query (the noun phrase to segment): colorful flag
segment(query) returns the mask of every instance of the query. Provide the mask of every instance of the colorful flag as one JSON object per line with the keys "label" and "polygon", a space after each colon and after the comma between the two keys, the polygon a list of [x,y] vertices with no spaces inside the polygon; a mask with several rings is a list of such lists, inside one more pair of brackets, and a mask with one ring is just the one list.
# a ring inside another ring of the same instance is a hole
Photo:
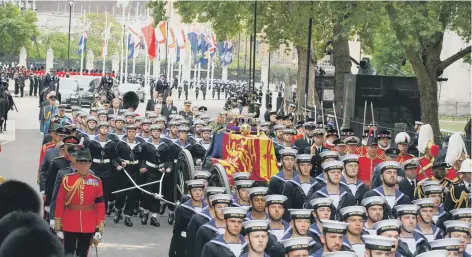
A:
{"label": "colorful flag", "polygon": [[211,57],[213,57],[215,55],[217,48],[217,46],[216,37],[214,33],[211,33],[208,39],[209,49]]}
{"label": "colorful flag", "polygon": [[222,66],[224,65],[225,49],[225,43],[223,41],[219,41],[217,45],[219,60],[220,65]]}
{"label": "colorful flag", "polygon": [[196,31],[193,31],[187,34],[188,38],[188,40],[190,44],[191,51],[193,56],[194,64],[197,64],[198,61],[197,56],[197,52],[199,47],[198,46],[198,35]]}
{"label": "colorful flag", "polygon": [[205,68],[208,64],[209,54],[209,50],[208,37],[206,34],[202,33],[200,35],[200,45],[199,43],[200,55],[201,53],[199,60],[202,67],[203,68]]}
{"label": "colorful flag", "polygon": [[156,40],[154,28],[152,23],[142,28],[141,28],[145,41],[148,51],[149,59],[152,60],[156,57],[156,47],[155,40]]}
{"label": "colorful flag", "polygon": [[178,46],[179,47],[178,54],[180,58],[185,58],[187,54],[186,43],[187,45],[187,38],[184,29],[180,29],[180,33],[179,34],[178,32],[176,37]]}
{"label": "colorful flag", "polygon": [[268,137],[264,135],[259,136],[253,135],[244,136],[239,134],[231,134],[223,130],[214,133],[214,140],[213,149],[210,149],[208,156],[213,164],[219,163],[224,167],[229,179],[235,173],[243,171],[251,171],[250,179],[257,181],[269,181],[272,176],[278,173],[278,170],[274,146],[272,140]]}
{"label": "colorful flag", "polygon": [[105,30],[104,36],[104,40],[102,41],[101,58],[104,58],[108,53],[107,48],[108,50],[108,41],[110,36],[111,28],[111,23]]}
{"label": "colorful flag", "polygon": [[156,46],[159,50],[159,59],[164,59],[166,54],[166,50],[167,30],[167,22],[163,21],[161,21],[158,25],[155,31],[156,37]]}
{"label": "colorful flag", "polygon": [[231,40],[227,40],[226,42],[225,40],[225,49],[224,54],[225,52],[224,59],[224,65],[227,66],[231,64],[232,62],[232,42]]}
{"label": "colorful flag", "polygon": [[82,34],[79,40],[78,46],[79,46],[78,54],[82,54],[82,52],[85,53],[87,40],[88,34],[87,29],[84,29]]}
{"label": "colorful flag", "polygon": [[135,45],[131,34],[128,34],[128,59],[129,59],[133,58],[134,54]]}

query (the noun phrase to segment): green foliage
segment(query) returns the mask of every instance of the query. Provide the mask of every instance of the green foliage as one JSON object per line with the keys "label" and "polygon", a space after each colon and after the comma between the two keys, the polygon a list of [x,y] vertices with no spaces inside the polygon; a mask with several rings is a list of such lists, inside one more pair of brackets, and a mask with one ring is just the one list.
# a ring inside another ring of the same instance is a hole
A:
{"label": "green foliage", "polygon": [[[37,59],[45,59],[47,50],[49,48],[53,49],[54,58],[59,59],[66,60],[68,52],[68,33],[58,31],[57,29],[48,31],[46,30],[41,31],[41,33],[36,39],[36,44],[34,41],[31,49],[28,49],[28,54],[30,58]],[[71,49],[73,42],[73,38],[71,35]],[[74,59],[72,53],[72,48],[71,51],[71,59]]]}
{"label": "green foliage", "polygon": [[147,8],[151,9],[151,15],[154,19],[156,27],[158,23],[162,21],[167,21],[169,17],[166,16],[166,11],[165,6],[167,5],[167,1],[159,0],[153,0],[149,2],[146,5]]}
{"label": "green foliage", "polygon": [[21,11],[17,6],[6,2],[5,5],[0,8],[0,56],[11,56],[19,54],[21,47],[24,47],[30,50],[32,43],[32,38],[38,35],[39,31],[35,23],[37,19],[36,13],[30,10]]}

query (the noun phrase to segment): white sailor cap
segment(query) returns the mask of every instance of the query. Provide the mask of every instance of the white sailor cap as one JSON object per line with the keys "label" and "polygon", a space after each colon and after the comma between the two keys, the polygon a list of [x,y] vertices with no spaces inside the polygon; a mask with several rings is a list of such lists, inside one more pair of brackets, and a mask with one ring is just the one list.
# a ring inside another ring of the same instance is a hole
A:
{"label": "white sailor cap", "polygon": [[244,188],[251,188],[254,183],[254,181],[252,180],[238,180],[240,181],[236,181],[235,184],[237,188],[237,189]]}
{"label": "white sailor cap", "polygon": [[285,129],[285,126],[283,125],[278,124],[280,125],[275,125],[273,128],[274,131],[283,130]]}
{"label": "white sailor cap", "polygon": [[418,166],[418,159],[416,158],[412,158],[414,159],[411,159],[404,161],[401,165],[404,170],[412,168],[415,168],[415,170]]}
{"label": "white sailor cap", "polygon": [[472,161],[471,159],[467,159],[463,161],[461,165],[461,166],[459,171],[456,172],[463,173],[471,173],[472,171]]}
{"label": "white sailor cap", "polygon": [[284,129],[283,132],[284,134],[288,134],[295,135],[297,134],[297,131],[294,129]]}
{"label": "white sailor cap", "polygon": [[348,224],[348,223],[336,221],[328,220],[321,220],[323,227],[323,233],[328,233],[345,234],[347,230]]}
{"label": "white sailor cap", "polygon": [[404,215],[414,215],[416,216],[418,212],[419,206],[412,204],[406,204],[402,205],[398,205],[394,207],[397,217]]}
{"label": "white sailor cap", "polygon": [[395,231],[400,232],[400,229],[402,224],[400,220],[396,219],[387,219],[385,220],[381,220],[373,224],[373,228],[377,233],[377,235],[381,235],[380,234],[386,231]]}
{"label": "white sailor cap", "polygon": [[186,181],[187,186],[189,190],[193,189],[194,188],[204,188],[205,185],[205,181],[203,180],[197,179],[199,180],[190,180]]}
{"label": "white sailor cap", "polygon": [[323,163],[321,165],[324,172],[327,172],[331,170],[341,170],[341,172],[344,168],[344,163],[341,161],[334,160],[336,161],[331,161]]}
{"label": "white sailor cap", "polygon": [[225,193],[225,188],[223,187],[207,187],[206,189],[206,193],[207,197],[213,195],[217,194],[221,194]]}
{"label": "white sailor cap", "polygon": [[209,171],[203,170],[199,170],[201,171],[196,171],[194,175],[193,176],[194,179],[201,179],[206,180],[210,177],[211,173]]}
{"label": "white sailor cap", "polygon": [[423,190],[425,195],[430,194],[442,194],[444,189],[443,186],[439,185],[428,185],[430,186],[423,187]]}
{"label": "white sailor cap", "polygon": [[456,238],[443,238],[445,239],[441,239],[430,241],[429,242],[430,245],[432,250],[441,250],[454,251],[458,251],[460,248],[460,244],[461,246],[460,240]]}
{"label": "white sailor cap", "polygon": [[400,166],[399,162],[395,161],[384,161],[378,165],[381,173],[388,169],[393,169],[397,170],[401,167]]}
{"label": "white sailor cap", "polygon": [[311,219],[311,210],[309,209],[289,209],[290,215],[290,219]]}
{"label": "white sailor cap", "polygon": [[417,255],[416,257],[448,257],[449,253],[447,250],[433,250]]}
{"label": "white sailor cap", "polygon": [[250,173],[248,172],[237,172],[232,175],[233,180],[236,181],[245,180],[249,180],[250,176]]}
{"label": "white sailor cap", "polygon": [[322,161],[328,158],[332,158],[337,159],[339,158],[339,153],[334,151],[324,151],[319,154],[319,155],[322,160]]}
{"label": "white sailor cap", "polygon": [[269,227],[269,220],[251,220],[243,222],[244,232],[247,233],[258,231],[268,231]]}
{"label": "white sailor cap", "polygon": [[299,163],[311,163],[312,158],[311,154],[299,154],[297,155],[296,156],[296,161]]}
{"label": "white sailor cap", "polygon": [[452,216],[453,220],[456,220],[464,218],[472,218],[472,209],[470,208],[457,208],[459,209],[454,209],[450,211],[450,213]]}
{"label": "white sailor cap", "polygon": [[266,187],[253,187],[249,189],[249,192],[250,198],[257,196],[266,196],[268,191],[268,188]]}
{"label": "white sailor cap", "polygon": [[238,207],[225,207],[227,208],[223,208],[224,217],[225,219],[232,218],[237,218],[244,219],[247,212],[247,210],[246,208]]}
{"label": "white sailor cap", "polygon": [[283,205],[287,199],[288,198],[284,195],[279,195],[275,194],[273,195],[269,195],[265,196],[266,204],[268,206],[272,204],[281,204]]}
{"label": "white sailor cap", "polygon": [[309,245],[312,240],[312,238],[308,237],[294,237],[296,238],[292,238],[280,241],[283,245],[286,253],[297,250],[306,250],[308,251],[310,247],[310,245]]}
{"label": "white sailor cap", "polygon": [[355,154],[350,154],[343,156],[341,160],[342,160],[344,164],[346,164],[350,162],[357,162],[358,164],[359,160],[359,155]]}
{"label": "white sailor cap", "polygon": [[469,222],[454,220],[449,220],[444,222],[445,230],[446,228],[446,233],[455,232],[464,232],[468,234],[470,234],[470,229],[471,225]]}
{"label": "white sailor cap", "polygon": [[338,251],[336,252],[327,252],[322,254],[322,257],[359,257],[355,252],[347,251]]}
{"label": "white sailor cap", "polygon": [[386,200],[384,197],[380,196],[372,196],[370,197],[365,198],[361,201],[361,205],[365,207],[367,209],[372,206],[376,205],[380,205],[384,206],[385,202],[386,204]]}
{"label": "white sailor cap", "polygon": [[328,197],[320,197],[313,199],[310,202],[310,206],[311,204],[312,208],[316,210],[317,209],[323,207],[333,207],[333,199]]}
{"label": "white sailor cap", "polygon": [[422,186],[423,188],[426,187],[433,185],[438,186],[436,185],[440,185],[439,181],[428,179],[429,180],[424,180],[424,183],[423,181]]}
{"label": "white sailor cap", "polygon": [[412,203],[420,207],[420,209],[423,208],[432,208],[434,207],[434,203],[435,199],[431,198],[421,198],[423,199],[419,199],[412,201]]}
{"label": "white sailor cap", "polygon": [[217,204],[227,204],[229,205],[232,201],[232,195],[228,194],[217,194],[209,196],[209,201],[211,204],[213,206]]}
{"label": "white sailor cap", "polygon": [[364,216],[366,212],[366,208],[364,206],[354,205],[352,206],[345,207],[339,210],[339,212],[342,218],[342,220],[346,220],[348,217],[355,216],[359,216],[363,217]]}
{"label": "white sailor cap", "polygon": [[372,235],[365,235],[363,236],[365,243],[365,248],[368,249],[373,250],[386,251],[390,252],[392,248],[395,243],[394,239],[392,238],[382,236]]}
{"label": "white sailor cap", "polygon": [[281,149],[279,152],[279,153],[281,157],[282,158],[286,156],[291,156],[295,158],[296,158],[298,151],[294,149]]}
{"label": "white sailor cap", "polygon": [[342,141],[346,144],[349,145],[358,145],[360,141],[360,139],[358,137],[354,136],[350,136],[346,138]]}

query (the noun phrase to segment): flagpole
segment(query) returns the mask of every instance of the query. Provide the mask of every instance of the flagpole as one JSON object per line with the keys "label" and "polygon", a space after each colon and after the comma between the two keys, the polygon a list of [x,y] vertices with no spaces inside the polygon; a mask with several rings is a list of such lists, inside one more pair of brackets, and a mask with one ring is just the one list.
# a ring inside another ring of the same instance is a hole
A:
{"label": "flagpole", "polygon": [[106,19],[105,23],[105,27],[104,44],[103,55],[102,76],[106,75],[105,74],[106,62],[106,57],[108,49],[107,50],[108,44],[108,20],[107,16],[108,16],[106,11],[105,15]]}
{"label": "flagpole", "polygon": [[[128,45],[125,50],[126,54],[125,61],[125,66],[124,71],[125,69],[125,75],[124,73],[125,80],[124,78],[125,83],[127,82],[128,74],[128,59],[129,51],[128,47],[129,49]],[[128,26],[126,25],[129,21],[130,17],[130,11],[131,7],[128,11],[128,17],[125,21],[125,26]],[[128,33],[124,33],[125,35]],[[126,29],[125,31],[127,31]]]}
{"label": "flagpole", "polygon": [[209,53],[209,57],[207,58],[209,58],[207,66],[206,83],[206,87],[208,87],[209,83],[210,76],[211,60],[212,60],[211,53]]}
{"label": "flagpole", "polygon": [[[82,41],[82,45],[81,47],[82,47],[80,63],[80,74],[82,77],[83,73],[83,61],[85,48],[83,47],[84,45],[84,41],[83,43]],[[84,38],[83,37],[83,36],[85,32],[86,21],[85,19],[86,11],[83,12],[84,16],[84,23],[82,33],[82,39],[83,41],[86,39]]]}
{"label": "flagpole", "polygon": [[[122,6],[122,15],[123,25],[122,29],[121,40],[120,65],[120,75],[119,73],[120,80],[119,80],[121,85],[123,82],[122,75],[124,72],[123,73],[124,51],[124,46],[125,28],[126,24],[125,15],[125,8],[126,7]],[[126,57],[127,59],[127,56]]]}
{"label": "flagpole", "polygon": [[[211,82],[211,88],[213,88],[214,73],[214,69],[215,67],[216,61],[213,60],[211,66],[212,64],[211,69],[211,79],[210,84]],[[216,50],[215,48],[215,56],[216,54],[217,48]]]}
{"label": "flagpole", "polygon": [[[150,61],[149,56],[149,51],[147,47],[146,48],[145,62],[145,66],[144,81],[146,87],[148,84],[148,69],[150,65],[149,66]],[[145,11],[146,23],[147,25],[149,15],[149,11],[146,7]]]}
{"label": "flagpole", "polygon": [[179,63],[178,68],[178,77],[177,79],[178,85],[179,88],[181,84],[182,68],[182,62],[183,64],[182,58],[183,60],[182,55],[180,55],[180,59],[178,65]]}
{"label": "flagpole", "polygon": [[[135,73],[136,57],[136,53],[133,53],[132,70],[133,77],[135,77]],[[135,14],[135,18],[137,22],[138,18],[139,14],[139,2],[137,2],[136,10]]]}

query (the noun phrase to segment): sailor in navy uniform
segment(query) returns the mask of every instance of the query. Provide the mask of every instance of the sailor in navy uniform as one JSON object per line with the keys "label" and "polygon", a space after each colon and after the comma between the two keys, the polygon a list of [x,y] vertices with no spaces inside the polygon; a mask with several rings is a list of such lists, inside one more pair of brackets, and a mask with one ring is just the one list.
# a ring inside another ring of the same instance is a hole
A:
{"label": "sailor in navy uniform", "polygon": [[400,168],[400,164],[395,161],[384,161],[377,166],[380,170],[382,185],[376,188],[370,190],[365,193],[364,198],[377,195],[381,196],[385,198],[391,210],[397,205],[406,204],[410,204],[411,202],[410,198],[404,194],[396,188],[397,178],[397,173]]}
{"label": "sailor in navy uniform", "polygon": [[136,114],[134,112],[126,111],[123,115],[125,118],[127,124],[135,124],[136,122],[135,117],[136,119]]}
{"label": "sailor in navy uniform", "polygon": [[[160,180],[163,175],[169,173],[173,164],[173,156],[170,154],[171,150],[169,145],[169,141],[160,137],[163,127],[159,125],[154,124],[150,126],[151,137],[143,144],[142,151],[142,158],[140,161],[140,170],[142,173],[144,183]],[[161,206],[159,200],[148,194],[143,195],[141,222],[142,225],[146,225],[149,217],[149,212],[151,212],[151,216],[150,225],[157,227],[159,227],[158,214]],[[143,188],[150,192],[159,193],[159,184],[152,184]],[[162,183],[166,183],[165,179]]]}
{"label": "sailor in navy uniform", "polygon": [[342,159],[344,166],[343,177],[344,181],[351,191],[352,195],[356,197],[355,198],[358,205],[363,199],[364,194],[368,191],[368,187],[364,184],[358,179],[359,165],[359,156],[356,154],[347,154]]}
{"label": "sailor in navy uniform", "polygon": [[168,122],[169,130],[166,136],[168,137],[165,137],[173,142],[177,142],[179,140],[178,129],[180,125],[180,122],[174,120],[170,120],[172,121]]}
{"label": "sailor in navy uniform", "polygon": [[143,121],[141,123],[141,133],[137,136],[143,139],[144,141],[148,141],[149,140],[151,136],[150,127],[152,123],[151,120],[147,119],[143,119]]}
{"label": "sailor in navy uniform", "polygon": [[[285,209],[299,209],[303,207],[309,196],[308,194],[310,190],[314,188],[317,189],[321,188],[320,184],[315,179],[310,176],[310,172],[312,167],[311,160],[311,155],[307,154],[296,155],[297,166],[298,170],[298,176],[296,176],[292,179],[287,181],[283,190],[282,194],[286,196],[287,200],[285,203]],[[289,221],[289,213],[284,213],[284,220]]]}
{"label": "sailor in navy uniform", "polygon": [[364,235],[363,238],[365,242],[365,252],[366,252],[365,256],[371,257],[378,256],[391,256],[394,240],[393,238],[386,237],[374,235]]}
{"label": "sailor in navy uniform", "polygon": [[186,257],[201,256],[201,252],[199,253],[195,253],[195,243],[197,239],[197,233],[200,227],[208,222],[212,221],[215,217],[216,213],[215,212],[215,207],[211,204],[210,197],[211,196],[225,193],[225,188],[221,187],[206,187],[206,202],[208,203],[207,208],[202,209],[200,213],[193,215],[187,227],[187,243],[186,243],[184,256]]}
{"label": "sailor in navy uniform", "polygon": [[432,250],[426,238],[420,233],[416,229],[417,218],[418,210],[418,206],[413,204],[405,204],[403,205],[397,205],[395,208],[395,212],[398,219],[402,222],[399,239],[407,245],[409,250],[412,254],[412,256],[418,256],[416,255]]}
{"label": "sailor in navy uniform", "polygon": [[376,235],[376,232],[373,227],[375,223],[384,219],[388,218],[390,211],[390,209],[384,197],[380,196],[370,196],[372,197],[367,197],[362,200],[361,205],[365,207],[366,211],[366,215],[367,219],[364,223],[364,229],[368,234],[372,235]]}
{"label": "sailor in navy uniform", "polygon": [[333,201],[331,198],[325,197],[320,197],[310,201],[310,205],[313,209],[312,214],[314,218],[314,222],[309,228],[311,236],[315,242],[315,248],[318,249],[322,248],[321,235],[322,237],[322,224],[321,220],[334,220],[335,214],[335,209],[333,205],[332,206]]}
{"label": "sailor in navy uniform", "polygon": [[408,245],[402,241],[398,239],[402,223],[397,219],[388,219],[379,221],[374,224],[373,229],[376,231],[376,235],[390,238],[394,240],[392,251],[395,252],[395,257],[413,257],[411,253],[408,248]]}
{"label": "sailor in navy uniform", "polygon": [[214,213],[214,218],[209,221],[205,224],[198,228],[194,242],[194,248],[193,252],[195,257],[201,256],[203,249],[204,245],[216,237],[225,233],[226,225],[224,216],[223,209],[230,206],[232,201],[231,195],[227,194],[217,194],[209,197],[210,206],[211,206]]}
{"label": "sailor in navy uniform", "polygon": [[447,250],[449,254],[449,256],[460,256],[459,251],[461,247],[461,240],[456,238],[444,238],[446,239],[441,239],[435,240],[430,242],[431,248],[433,250]]}
{"label": "sailor in navy uniform", "polygon": [[311,238],[307,237],[295,237],[297,238],[292,238],[285,240],[281,242],[283,246],[284,252],[286,253],[285,256],[290,257],[304,256],[308,256],[310,248],[310,246]]}
{"label": "sailor in navy uniform", "polygon": [[97,135],[93,137],[88,141],[88,145],[86,146],[90,151],[92,158],[92,163],[91,168],[94,172],[102,181],[104,201],[107,215],[111,214],[113,206],[112,200],[114,196],[112,195],[113,187],[113,179],[112,174],[113,168],[111,160],[114,158],[115,154],[116,140],[117,138],[108,133],[108,122],[100,122],[97,127],[98,133]]}
{"label": "sailor in navy uniform", "polygon": [[341,222],[337,221],[327,220],[322,220],[323,228],[323,234],[321,238],[322,243],[324,247],[315,252],[314,257],[320,257],[327,253],[331,252],[335,252],[342,251],[344,236],[346,234],[348,223]]}
{"label": "sailor in navy uniform", "polygon": [[[313,165],[313,167],[311,175],[314,177],[324,173],[323,172],[321,166],[321,165],[323,161],[321,156],[321,152],[322,153],[326,151],[330,151],[329,149],[325,147],[324,143],[326,131],[324,129],[324,125],[321,123],[317,124],[316,123],[316,127],[313,131],[313,137],[311,140],[308,136],[307,141],[311,144],[310,153],[311,153],[313,157],[312,161]],[[337,159],[339,156],[338,154]]]}
{"label": "sailor in navy uniform", "polygon": [[245,237],[244,235],[245,245],[247,245],[248,252],[239,256],[242,257],[247,257],[251,256],[258,257],[269,257],[269,254],[265,253],[265,249],[268,247],[270,235],[268,231],[269,229],[269,220],[254,220],[250,221],[247,221],[243,223]]}
{"label": "sailor in navy uniform", "polygon": [[188,180],[186,182],[188,191],[190,191],[191,199],[184,203],[178,206],[175,211],[175,222],[173,230],[173,238],[172,236],[169,252],[169,257],[179,257],[184,256],[185,247],[186,243],[186,233],[188,224],[194,214],[199,213],[206,207],[206,203],[204,201],[204,192],[205,182],[202,180]]}
{"label": "sailor in navy uniform", "polygon": [[272,176],[269,182],[268,187],[269,189],[268,194],[282,194],[286,181],[293,179],[296,175],[295,164],[295,160],[297,152],[293,149],[281,149],[279,152],[281,160],[282,166],[281,164],[281,169],[276,175]]}
{"label": "sailor in navy uniform", "polygon": [[313,136],[314,138],[315,127],[316,127],[314,123],[312,122],[307,122],[303,124],[304,130],[304,137],[295,140],[294,144],[297,148],[299,154],[303,154],[307,153],[307,154],[311,153],[311,146],[313,145],[314,141]]}
{"label": "sailor in navy uniform", "polygon": [[236,207],[228,207],[223,209],[224,216],[226,225],[225,233],[216,237],[216,238],[205,244],[201,256],[210,257],[239,257],[241,253],[242,248],[242,244],[245,242],[244,237],[240,234],[242,229],[242,224],[244,220],[246,212],[246,208]]}
{"label": "sailor in navy uniform", "polygon": [[211,127],[207,126],[203,127],[202,127],[201,131],[202,135],[202,139],[201,139],[200,143],[208,152],[208,150],[210,147],[212,141],[211,137],[212,131]]}
{"label": "sailor in navy uniform", "polygon": [[433,215],[434,199],[428,198],[421,198],[423,199],[414,200],[413,203],[419,207],[417,218],[417,226],[416,231],[420,233],[430,242],[439,239],[443,238],[443,232],[437,226],[433,224],[433,220],[432,217]]}
{"label": "sailor in navy uniform", "polygon": [[347,228],[347,232],[344,238],[343,246],[344,246],[357,253],[358,256],[365,256],[365,245],[364,241],[362,237],[363,233],[363,217],[365,216],[366,210],[364,206],[353,205],[355,206],[350,206],[342,208],[339,212],[341,220],[349,224]]}
{"label": "sailor in navy uniform", "polygon": [[283,144],[282,144],[285,149],[294,149],[298,151],[297,146],[292,143],[293,141],[293,136],[297,133],[295,129],[289,128],[287,128],[283,130]]}
{"label": "sailor in navy uniform", "polygon": [[283,206],[287,198],[286,196],[273,194],[265,196],[266,204],[266,212],[268,215],[270,223],[269,224],[270,229],[270,233],[274,235],[278,240],[282,239],[284,234],[290,227],[289,223],[282,219],[285,210]]}
{"label": "sailor in navy uniform", "polygon": [[[446,250],[433,250],[426,252],[422,254],[417,255],[416,257],[428,257],[432,256],[439,257],[447,257],[449,256],[449,252]],[[417,150],[417,148],[415,147],[413,148]]]}
{"label": "sailor in navy uniform", "polygon": [[434,200],[434,203],[432,217],[433,222],[437,225],[438,220],[440,216],[445,215],[445,213],[444,209],[442,205],[442,201],[444,190],[444,188],[440,185],[429,185],[431,186],[424,187],[423,192],[424,190],[425,198],[429,198]]}
{"label": "sailor in navy uniform", "polygon": [[285,126],[278,124],[273,127],[273,131],[274,135],[272,139],[275,145],[282,147],[283,147],[284,140],[283,139],[283,134],[285,127]]}
{"label": "sailor in navy uniform", "polygon": [[122,141],[124,136],[126,135],[126,130],[124,129],[125,125],[125,118],[122,116],[116,116],[114,119],[115,125],[115,129],[113,132],[113,134],[117,137],[119,141]]}
{"label": "sailor in navy uniform", "polygon": [[[139,161],[142,159],[141,153],[142,149],[142,140],[136,137],[136,133],[137,127],[134,125],[129,125],[126,127],[127,135],[123,137],[123,140],[116,143],[115,154],[115,158],[112,159],[112,164],[118,172],[116,179],[117,189],[124,189],[133,186],[131,181],[125,173],[124,170],[136,181],[140,171]],[[134,211],[133,209],[136,205],[136,198],[139,190],[130,190],[117,194],[115,205],[115,215],[114,222],[118,223],[122,218],[123,207],[125,207],[124,211],[125,215],[125,225],[131,227],[133,224],[130,217],[133,216]]]}
{"label": "sailor in navy uniform", "polygon": [[248,212],[246,216],[245,220],[267,220],[268,216],[266,212],[265,211],[266,204],[265,197],[267,194],[268,188],[266,187],[253,187],[249,189],[249,197],[251,205],[251,207]]}
{"label": "sailor in navy uniform", "polygon": [[97,117],[99,122],[107,122],[108,120],[108,111],[106,110],[99,110],[97,113]]}
{"label": "sailor in navy uniform", "polygon": [[254,181],[252,180],[240,180],[235,182],[236,187],[236,191],[233,198],[233,206],[242,207],[246,208],[244,209],[249,209],[250,205],[249,193],[249,189],[253,187]]}
{"label": "sailor in navy uniform", "polygon": [[326,174],[326,180],[327,184],[323,187],[310,196],[309,201],[318,197],[328,197],[333,199],[333,206],[338,210],[347,206],[357,205],[357,203],[354,197],[348,188],[340,185],[341,179],[341,174],[344,167],[344,163],[340,161],[330,161],[322,164],[322,168]]}
{"label": "sailor in navy uniform", "polygon": [[[193,180],[201,180],[205,181],[205,189],[206,189],[208,184],[208,180],[211,175],[211,174],[209,171],[205,170],[200,170],[193,173]],[[180,202],[183,203],[191,199],[191,198],[190,194],[186,194],[181,197]],[[208,201],[205,199],[204,201],[208,204]]]}
{"label": "sailor in navy uniform", "polygon": [[202,139],[202,129],[205,124],[206,123],[202,120],[195,120],[193,123],[194,126],[193,137],[197,143],[201,141]]}
{"label": "sailor in navy uniform", "polygon": [[[90,140],[97,135],[97,129],[98,119],[94,116],[88,116],[86,120],[87,127],[86,131],[83,131],[82,136],[84,136],[86,141]],[[86,145],[87,145],[87,143],[83,143]]]}
{"label": "sailor in navy uniform", "polygon": [[233,184],[232,189],[233,199],[237,199],[236,188],[235,182],[245,180],[251,180],[250,177],[251,173],[247,172],[237,172],[233,174],[232,173],[232,178],[234,183]]}
{"label": "sailor in navy uniform", "polygon": [[189,128],[186,126],[179,126],[178,129],[178,138],[174,143],[178,145],[182,148],[184,149],[190,146],[192,143],[188,137]]}
{"label": "sailor in navy uniform", "polygon": [[466,252],[467,244],[470,243],[470,230],[471,224],[467,222],[451,220],[452,221],[447,221],[444,223],[445,227],[446,235],[447,238],[456,238],[460,240],[460,246],[458,251],[459,255],[459,257],[461,253],[463,257],[468,257],[472,256],[470,254]]}
{"label": "sailor in navy uniform", "polygon": [[[332,161],[339,160],[339,153],[334,151],[327,150],[325,151],[324,151],[319,154],[320,161],[319,165],[320,163],[320,173],[317,173],[317,175],[315,178],[321,185],[322,187],[326,186],[326,174],[327,173],[323,172],[323,169],[321,165],[324,163]],[[310,192],[310,195],[314,193],[315,192]],[[312,162],[313,164],[313,160],[312,158]]]}

